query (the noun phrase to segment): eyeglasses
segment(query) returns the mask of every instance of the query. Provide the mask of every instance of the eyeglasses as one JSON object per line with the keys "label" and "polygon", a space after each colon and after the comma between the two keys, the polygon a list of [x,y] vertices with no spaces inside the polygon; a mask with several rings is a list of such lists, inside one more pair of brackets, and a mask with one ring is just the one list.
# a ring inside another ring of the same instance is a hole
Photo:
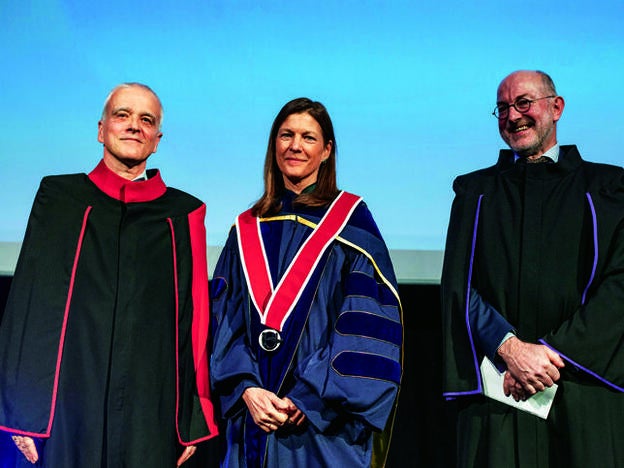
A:
{"label": "eyeglasses", "polygon": [[510,104],[502,103],[497,104],[492,114],[499,119],[504,119],[508,117],[510,107],[514,107],[518,112],[522,114],[527,113],[530,109],[532,103],[539,100],[557,97],[556,95],[552,95],[530,100],[532,99],[522,98],[517,99],[514,103]]}

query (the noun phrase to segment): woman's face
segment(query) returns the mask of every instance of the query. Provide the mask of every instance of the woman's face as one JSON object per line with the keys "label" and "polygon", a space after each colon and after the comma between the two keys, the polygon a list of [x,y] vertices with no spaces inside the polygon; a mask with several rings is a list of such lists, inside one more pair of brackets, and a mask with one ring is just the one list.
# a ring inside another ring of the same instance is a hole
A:
{"label": "woman's face", "polygon": [[276,162],[282,174],[285,187],[298,194],[304,189],[317,181],[318,172],[322,162],[329,157],[332,146],[332,141],[324,142],[321,128],[317,121],[309,114],[305,113],[292,114],[287,117],[278,130],[275,143]]}

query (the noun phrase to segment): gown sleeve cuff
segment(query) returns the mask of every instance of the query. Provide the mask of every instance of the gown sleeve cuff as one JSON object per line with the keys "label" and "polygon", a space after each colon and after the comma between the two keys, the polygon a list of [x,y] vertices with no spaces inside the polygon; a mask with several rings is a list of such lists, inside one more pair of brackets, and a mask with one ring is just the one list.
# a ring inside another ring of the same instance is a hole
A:
{"label": "gown sleeve cuff", "polygon": [[220,399],[222,412],[224,417],[228,418],[232,417],[246,406],[242,397],[245,390],[250,387],[262,387],[258,383],[251,379],[243,379],[233,388],[231,392],[221,395]]}
{"label": "gown sleeve cuff", "polygon": [[482,298],[476,290],[471,289],[470,294],[470,298],[469,317],[471,329],[481,350],[492,362],[496,362],[497,354],[497,350],[504,341],[510,337],[509,334],[513,333],[514,329],[500,313],[491,305]]}
{"label": "gown sleeve cuff", "polygon": [[327,429],[332,422],[338,415],[336,411],[326,406],[321,398],[317,395],[315,391],[304,382],[298,381],[290,393],[287,395],[300,411],[301,410],[312,425],[321,432]]}

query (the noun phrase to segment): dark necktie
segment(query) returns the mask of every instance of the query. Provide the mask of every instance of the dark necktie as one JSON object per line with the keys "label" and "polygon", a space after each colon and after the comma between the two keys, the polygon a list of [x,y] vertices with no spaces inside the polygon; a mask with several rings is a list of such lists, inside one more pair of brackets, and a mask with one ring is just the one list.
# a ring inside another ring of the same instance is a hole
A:
{"label": "dark necktie", "polygon": [[549,159],[551,158],[545,156],[541,156],[541,157],[534,159],[522,158],[526,164],[532,164],[549,163],[553,163],[552,159]]}

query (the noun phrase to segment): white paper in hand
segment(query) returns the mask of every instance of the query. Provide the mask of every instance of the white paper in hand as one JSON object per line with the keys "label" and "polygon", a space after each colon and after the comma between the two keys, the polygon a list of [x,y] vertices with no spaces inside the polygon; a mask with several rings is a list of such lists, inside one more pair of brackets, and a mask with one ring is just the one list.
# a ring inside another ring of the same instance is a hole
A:
{"label": "white paper in hand", "polygon": [[511,406],[535,415],[543,419],[546,419],[552,405],[557,389],[557,383],[537,393],[526,400],[516,402],[511,395],[505,397],[503,386],[504,373],[501,373],[487,357],[484,357],[481,366],[481,372],[483,384],[483,391],[486,396]]}

